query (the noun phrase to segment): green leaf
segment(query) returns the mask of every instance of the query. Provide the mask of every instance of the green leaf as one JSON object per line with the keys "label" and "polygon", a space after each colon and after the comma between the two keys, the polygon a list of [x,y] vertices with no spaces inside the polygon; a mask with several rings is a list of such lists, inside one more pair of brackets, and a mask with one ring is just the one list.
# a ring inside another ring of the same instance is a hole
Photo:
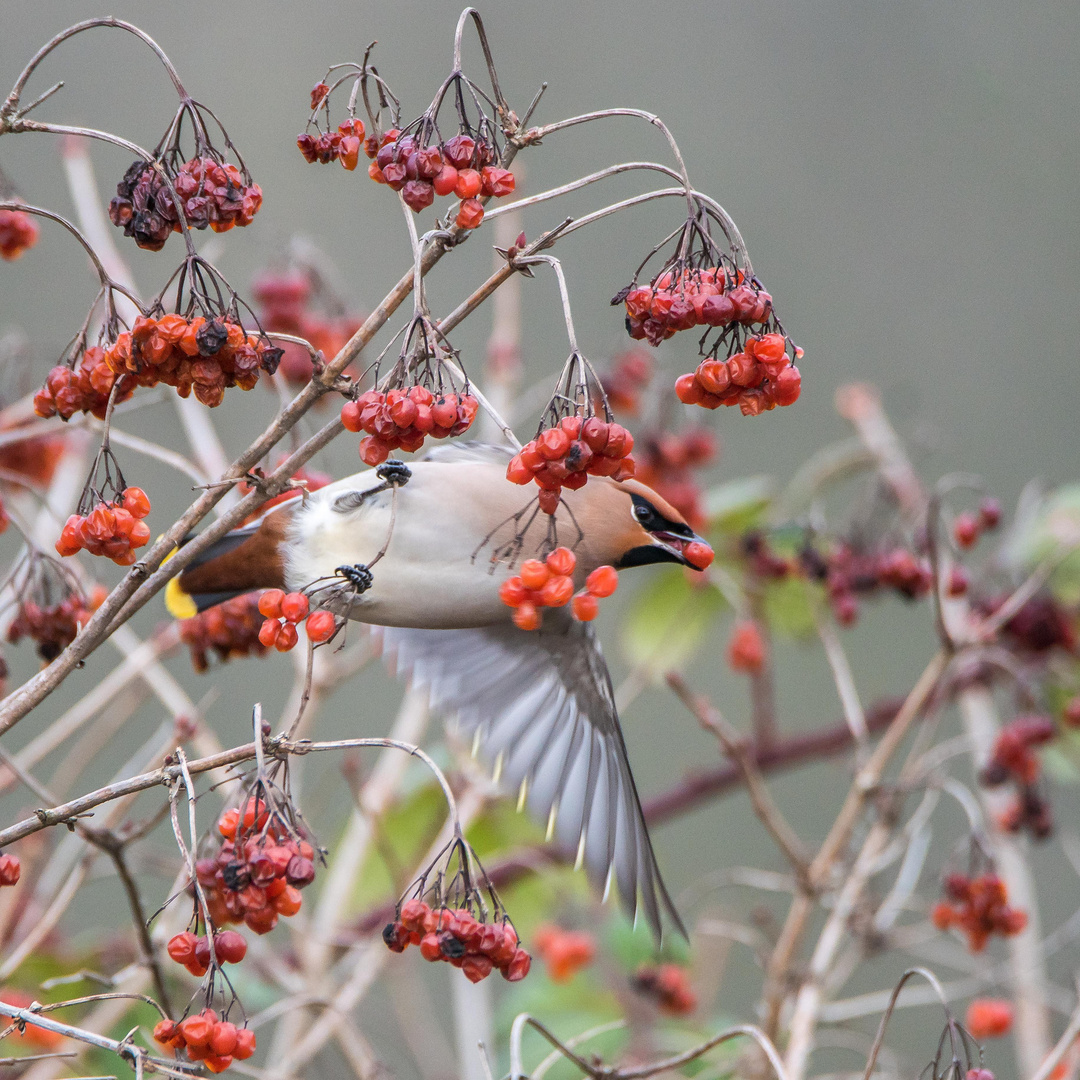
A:
{"label": "green leaf", "polygon": [[623,622],[622,644],[630,663],[650,679],[662,677],[667,671],[680,668],[690,660],[700,647],[716,617],[727,605],[718,589],[710,584],[691,584],[681,568],[669,567],[658,573],[650,583],[633,597],[629,611]]}
{"label": "green leaf", "polygon": [[1058,489],[1047,497],[1037,512],[1020,526],[1006,553],[1010,560],[1030,571],[1045,560],[1064,557],[1054,570],[1050,580],[1050,587],[1060,601],[1069,605],[1080,603],[1080,484],[1073,484]]}
{"label": "green leaf", "polygon": [[763,599],[763,614],[772,632],[800,639],[811,637],[815,632],[811,591],[814,587],[801,578],[790,576],[781,580],[769,582],[765,589]]}
{"label": "green leaf", "polygon": [[775,486],[771,478],[766,476],[754,476],[731,481],[706,491],[703,500],[709,531],[740,534],[750,529],[763,525],[765,517],[772,504]]}

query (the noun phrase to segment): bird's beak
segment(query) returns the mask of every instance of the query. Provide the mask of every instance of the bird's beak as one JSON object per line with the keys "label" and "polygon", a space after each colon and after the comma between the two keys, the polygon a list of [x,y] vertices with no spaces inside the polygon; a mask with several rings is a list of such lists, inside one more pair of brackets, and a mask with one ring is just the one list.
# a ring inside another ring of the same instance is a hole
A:
{"label": "bird's beak", "polygon": [[655,545],[668,553],[669,558],[664,561],[673,561],[700,571],[705,570],[714,560],[714,552],[708,542],[695,533],[689,538],[671,532],[659,531],[651,534]]}

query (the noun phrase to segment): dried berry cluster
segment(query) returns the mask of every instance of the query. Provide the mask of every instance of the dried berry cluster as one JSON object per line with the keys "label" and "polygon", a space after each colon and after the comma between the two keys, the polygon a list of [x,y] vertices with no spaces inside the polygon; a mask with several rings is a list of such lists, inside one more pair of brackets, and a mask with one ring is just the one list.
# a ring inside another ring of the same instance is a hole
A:
{"label": "dried berry cluster", "polygon": [[[361,320],[353,316],[319,312],[312,304],[322,290],[318,289],[307,274],[293,273],[289,274],[265,274],[258,278],[253,287],[253,294],[259,305],[260,324],[268,331],[291,335],[305,339],[326,358],[334,358],[361,325]],[[306,384],[312,376],[313,364],[308,350],[295,342],[282,342],[282,353],[278,370],[289,383],[295,386]]]}
{"label": "dried berry cluster", "polygon": [[264,801],[249,796],[241,810],[229,809],[219,818],[218,829],[224,840],[216,856],[197,860],[196,873],[206,895],[210,917],[215,926],[242,922],[255,933],[266,934],[276,926],[279,916],[291,917],[301,908],[300,890],[312,882],[315,876],[314,849],[304,840],[293,837],[276,819],[272,821]]}
{"label": "dried berry cluster", "polygon": [[70,556],[85,548],[90,554],[107,556],[118,565],[130,567],[136,560],[135,549],[146,544],[150,536],[149,527],[142,520],[151,510],[149,499],[141,489],[130,486],[120,493],[118,501],[111,503],[100,500],[93,510],[84,517],[78,514],[69,517],[55,546],[60,556]]}
{"label": "dried berry cluster", "polygon": [[522,486],[534,481],[540,488],[540,508],[550,516],[556,512],[563,487],[576,490],[584,486],[590,476],[607,476],[617,480],[631,479],[635,474],[635,463],[631,453],[634,443],[633,437],[627,429],[615,422],[606,422],[595,416],[583,417],[575,415],[565,417],[530,441],[511,461],[507,470],[507,479]]}
{"label": "dried berry cluster", "polygon": [[[249,226],[262,203],[262,190],[233,165],[207,157],[195,157],[183,163],[173,178],[173,184],[189,228],[224,232],[236,226]],[[123,228],[125,235],[133,238],[139,247],[155,251],[163,247],[170,233],[181,231],[180,216],[164,175],[164,166],[137,160],[130,166],[117,187],[117,195],[110,201],[109,214],[114,225]]]}
{"label": "dried berry cluster", "polygon": [[778,333],[747,337],[742,351],[735,352],[726,359],[705,358],[694,372],[680,376],[675,383],[676,394],[683,403],[715,409],[722,405],[731,406],[738,405],[743,415],[755,416],[778,407],[791,405],[798,399],[801,389],[801,373],[788,358],[786,337]]}
{"label": "dried berry cluster", "polygon": [[[200,978],[208,971],[211,965],[211,943],[208,935],[198,936],[188,930],[171,937],[167,945],[167,953],[173,961],[183,966],[193,975]],[[222,931],[213,935],[213,957],[217,964],[242,962],[247,950],[247,943],[242,935],[234,931]]]}
{"label": "dried berry cluster", "polygon": [[254,1054],[256,1047],[256,1034],[248,1028],[240,1028],[219,1017],[213,1009],[208,1008],[178,1022],[166,1019],[159,1022],[153,1030],[153,1037],[160,1045],[176,1050],[184,1050],[191,1061],[203,1062],[212,1073],[220,1073],[229,1067],[234,1060],[245,1060]]}
{"label": "dried berry cluster", "polygon": [[65,421],[77,412],[91,413],[99,420],[105,419],[109,399],[118,380],[120,385],[115,398],[116,404],[129,399],[134,392],[136,384],[134,379],[118,375],[107,363],[105,350],[96,346],[85,349],[77,371],[63,364],[51,368],[44,385],[34,396],[33,403],[35,414],[46,419],[58,414]]}
{"label": "dried berry cluster", "polygon": [[743,274],[713,266],[679,270],[665,269],[647,286],[631,288],[623,297],[627,315],[627,332],[636,340],[646,340],[654,347],[679,331],[699,326],[724,327],[734,324],[746,326],[766,324],[772,314],[772,297],[756,283],[745,283]]}
{"label": "dried berry cluster", "polygon": [[460,395],[453,393],[436,395],[424,385],[414,385],[408,388],[392,389],[385,392],[369,390],[356,400],[346,402],[341,411],[342,425],[350,432],[366,432],[368,436],[360,441],[359,451],[361,458],[370,466],[381,464],[392,451],[400,449],[411,452],[418,450],[428,435],[437,439],[460,435],[470,427],[478,410],[477,398],[466,392]]}
{"label": "dried berry cluster", "polygon": [[484,211],[478,197],[502,197],[515,191],[515,179],[513,173],[492,164],[496,157],[496,149],[488,140],[463,133],[437,145],[425,145],[412,134],[401,135],[397,129],[385,133],[378,148],[372,138],[366,141],[365,150],[373,160],[368,172],[371,178],[401,192],[404,202],[417,212],[431,205],[436,195],[453,195],[462,201],[455,222],[461,228],[474,229],[482,222]]}
{"label": "dried berry cluster", "polygon": [[0,209],[0,257],[9,261],[17,259],[27,250],[36,244],[39,234],[39,230],[31,215],[21,210]]}
{"label": "dried berry cluster", "polygon": [[306,619],[305,627],[308,638],[315,644],[323,643],[332,636],[336,628],[336,620],[332,613],[325,611],[310,612],[309,598],[303,593],[286,593],[278,588],[263,592],[258,601],[258,609],[265,619],[259,631],[259,641],[267,648],[273,647],[279,652],[289,652],[298,642],[297,624]]}
{"label": "dried berry cluster", "polygon": [[549,977],[553,982],[565,982],[572,978],[575,973],[590,964],[595,957],[596,947],[593,936],[585,932],[568,930],[553,924],[544,924],[535,931],[533,939],[535,950],[544,963]]}
{"label": "dried berry cluster", "polygon": [[[978,1040],[1005,1036],[1012,1028],[1014,1017],[1014,1009],[1011,1003],[1005,999],[982,998],[971,1001],[965,1015],[965,1026],[972,1036]],[[986,1073],[993,1080],[993,1074],[984,1069],[973,1070],[968,1071],[967,1080],[986,1080]],[[972,1073],[981,1074],[973,1078]]]}
{"label": "dried berry cluster", "polygon": [[316,137],[308,133],[297,136],[297,146],[307,162],[328,164],[336,160],[348,171],[356,170],[359,160],[359,155],[365,134],[365,128],[362,121],[354,117],[340,124],[336,132],[327,131]]}
{"label": "dried berry cluster", "polygon": [[639,414],[641,407],[641,396],[651,380],[654,366],[652,358],[648,351],[640,347],[634,347],[615,356],[610,366],[599,378],[610,408],[635,416]]}
{"label": "dried berry cluster", "polygon": [[589,573],[584,589],[575,596],[572,575],[576,565],[576,557],[570,549],[561,546],[550,553],[544,561],[533,559],[523,561],[519,574],[504,581],[498,592],[503,603],[514,609],[513,621],[521,630],[535,630],[541,626],[541,607],[561,607],[570,602],[573,616],[579,621],[591,621],[598,613],[598,599],[610,596],[618,586],[618,575],[613,566],[602,566]]}
{"label": "dried berry cluster", "polygon": [[705,466],[715,459],[717,448],[716,437],[703,428],[690,427],[677,434],[665,433],[647,434],[639,438],[635,478],[650,487],[681,513],[689,526],[697,533],[705,526],[705,516],[701,501],[701,491],[690,470]]}
{"label": "dried berry cluster", "polygon": [[946,898],[935,905],[932,912],[932,920],[939,930],[944,930],[955,927],[967,935],[971,952],[981,952],[992,935],[1013,936],[1021,932],[1027,924],[1027,915],[1023,910],[1009,908],[1006,886],[996,874],[988,873],[972,878],[960,873],[952,873],[945,878],[944,887]]}
{"label": "dried berry cluster", "polygon": [[530,954],[519,946],[516,931],[508,921],[487,923],[475,917],[467,908],[431,907],[421,899],[410,899],[401,904],[396,919],[383,929],[383,939],[392,952],[402,952],[411,944],[419,945],[422,957],[431,962],[444,961],[461,969],[471,982],[479,982],[497,969],[509,983],[519,981],[528,974],[531,964]]}
{"label": "dried berry cluster", "polygon": [[956,516],[953,523],[953,537],[958,547],[965,550],[974,547],[984,531],[996,528],[1000,522],[1002,513],[1000,504],[996,499],[986,498],[980,503],[977,513],[964,512]]}
{"label": "dried berry cluster", "polygon": [[74,591],[58,603],[46,606],[40,605],[30,598],[22,600],[7,632],[7,640],[16,645],[25,636],[36,642],[38,646],[38,653],[44,661],[51,661],[73,641],[78,631],[89,619],[92,613],[100,603],[96,604]]}
{"label": "dried berry cluster", "polygon": [[0,887],[6,887],[13,886],[18,883],[21,873],[21,865],[18,857],[10,854],[0,854]]}
{"label": "dried berry cluster", "polygon": [[121,333],[105,355],[109,368],[117,374],[133,374],[139,386],[154,386],[160,382],[176,388],[181,397],[187,397],[194,391],[196,398],[210,408],[221,404],[225,389],[234,385],[248,391],[257,384],[260,370],[274,374],[282,351],[270,346],[266,338],[247,334],[241,325],[229,318],[195,316],[189,320],[178,314],[168,314],[159,318],[139,317],[130,332]]}
{"label": "dried berry cluster", "polygon": [[195,616],[180,622],[180,639],[189,647],[193,666],[196,672],[203,673],[209,669],[208,653],[213,650],[222,661],[249,655],[264,655],[265,649],[258,636],[264,620],[258,608],[259,593],[247,593],[211,607]]}
{"label": "dried berry cluster", "polygon": [[678,1016],[690,1014],[697,1008],[698,1000],[685,969],[675,964],[668,963],[654,966],[649,965],[640,967],[633,977],[632,984],[635,990],[651,998],[662,1012]]}
{"label": "dried berry cluster", "polygon": [[1051,741],[1057,734],[1056,726],[1049,717],[1040,715],[1018,716],[1004,726],[995,741],[990,758],[980,773],[979,779],[985,786],[998,786],[1011,781],[1016,786],[1017,795],[1002,813],[998,823],[1005,831],[1016,832],[1027,829],[1035,839],[1046,839],[1053,832],[1053,811],[1050,803],[1039,791],[1037,785],[1042,766],[1033,748]]}

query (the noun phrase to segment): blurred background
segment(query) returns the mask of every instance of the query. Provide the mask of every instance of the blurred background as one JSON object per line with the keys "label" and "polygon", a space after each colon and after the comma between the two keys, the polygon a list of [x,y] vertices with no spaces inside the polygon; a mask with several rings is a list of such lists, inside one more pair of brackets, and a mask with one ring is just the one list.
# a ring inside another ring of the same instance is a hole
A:
{"label": "blurred background", "polygon": [[[816,450],[850,434],[832,404],[836,388],[855,379],[875,384],[927,480],[954,471],[977,474],[1009,510],[1033,477],[1051,485],[1076,479],[1080,244],[1077,72],[1080,68],[1080,7],[1074,4],[783,2],[503,2],[483,10],[505,94],[519,114],[547,81],[534,123],[605,107],[630,106],[657,112],[675,133],[696,186],[715,197],[735,219],[788,332],[806,351],[799,404],[752,420],[722,409],[706,420],[723,442],[712,482],[763,474],[786,479]],[[457,4],[441,0],[233,6],[200,2],[166,5],[114,0],[107,12],[137,22],[166,49],[191,94],[216,110],[266,196],[255,226],[212,241],[215,263],[241,293],[301,235],[323,250],[353,308],[369,311],[410,263],[408,239],[395,198],[362,174],[305,164],[293,143],[306,120],[309,90],[331,63],[357,59],[377,39],[377,63],[412,118],[424,108],[449,67]],[[27,100],[62,77],[66,87],[34,117],[105,128],[152,148],[173,114],[175,97],[154,56],[126,34],[96,29],[53,53],[30,83]],[[83,256],[58,228],[43,225],[43,241],[15,265],[0,264],[0,332],[26,335],[30,369],[10,394],[37,386],[81,321],[96,287]],[[620,310],[607,306],[646,252],[680,220],[674,200],[617,216],[560,244],[583,351],[599,364],[627,345]],[[708,868],[780,864],[740,794],[657,831],[661,862],[678,896]],[[517,157],[520,194],[534,193],[621,160],[671,160],[660,134],[639,121],[615,119],[562,133]],[[905,692],[933,650],[929,612],[891,603],[870,609],[845,641],[864,701]],[[715,746],[663,689],[648,689],[626,711],[627,742],[643,795],[659,791],[715,755]],[[256,695],[276,718],[293,674],[288,657],[236,662],[196,677],[182,652],[168,662],[225,740],[243,740]],[[808,729],[840,719],[836,694],[818,649],[779,644],[779,714],[785,730]],[[68,23],[106,11],[81,0],[5,0],[0,69],[3,94],[36,48]],[[568,351],[554,280],[544,273],[522,284],[524,386],[557,372]],[[0,142],[0,164],[27,200],[70,216],[72,211],[55,136],[25,135]],[[318,735],[382,734],[401,692],[392,679],[373,669],[322,714]],[[833,819],[822,793],[845,786],[846,767],[838,764],[807,769],[776,784],[778,797],[810,845]],[[448,311],[490,271],[492,234],[484,228],[429,279],[434,313]],[[718,662],[728,631],[723,621],[687,676],[741,726],[748,720],[745,682]],[[152,494],[154,532],[191,501],[188,481],[158,463],[122,456],[130,478]],[[260,388],[227,396],[228,421],[218,425],[230,456],[240,451],[273,415],[275,396]],[[529,238],[563,219],[643,189],[634,175],[525,213]],[[339,766],[322,761],[307,774],[305,812],[332,843],[349,807],[341,782],[318,784]],[[1072,912],[1080,889],[1072,869],[1036,851],[1048,926]],[[155,255],[117,238],[145,295],[159,290],[180,250],[177,240]],[[175,447],[185,445],[171,402],[132,414],[128,429]],[[49,722],[113,663],[101,651],[39,710]],[[484,310],[453,335],[466,365],[480,369],[491,322]],[[131,160],[124,151],[94,144],[91,153],[105,202]],[[626,670],[618,643],[624,589],[599,623],[617,683]],[[665,378],[693,368],[694,344],[679,335],[655,352]],[[313,463],[337,477],[356,470],[355,438],[340,439]],[[759,980],[747,959],[729,965],[729,1009]],[[1062,828],[1075,830],[1077,798],[1069,791],[1055,793]],[[133,624],[145,634],[166,615],[152,603]],[[480,50],[467,34],[466,67],[482,82]],[[91,884],[80,899],[100,922],[101,895]],[[12,733],[15,749],[37,730],[35,714]],[[28,653],[10,660],[19,680],[34,670]],[[1055,958],[1058,976],[1076,965],[1074,947]],[[921,1067],[926,1057],[912,1022],[911,1060]],[[8,821],[27,801],[9,794],[4,817]],[[745,917],[755,899],[738,895],[729,901]],[[152,702],[144,709],[147,732],[162,718]],[[993,1067],[1008,1076],[1009,1057],[1000,1053]]]}

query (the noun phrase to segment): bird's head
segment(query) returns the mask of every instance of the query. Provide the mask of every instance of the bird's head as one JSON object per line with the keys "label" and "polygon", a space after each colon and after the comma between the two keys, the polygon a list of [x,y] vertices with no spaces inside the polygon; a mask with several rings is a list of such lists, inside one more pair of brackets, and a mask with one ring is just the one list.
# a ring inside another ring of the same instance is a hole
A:
{"label": "bird's head", "polygon": [[671,562],[702,570],[713,562],[713,552],[709,544],[688,525],[683,515],[657,493],[640,482],[629,480],[610,484],[619,497],[612,507],[612,526],[610,562],[619,569],[656,563]]}

